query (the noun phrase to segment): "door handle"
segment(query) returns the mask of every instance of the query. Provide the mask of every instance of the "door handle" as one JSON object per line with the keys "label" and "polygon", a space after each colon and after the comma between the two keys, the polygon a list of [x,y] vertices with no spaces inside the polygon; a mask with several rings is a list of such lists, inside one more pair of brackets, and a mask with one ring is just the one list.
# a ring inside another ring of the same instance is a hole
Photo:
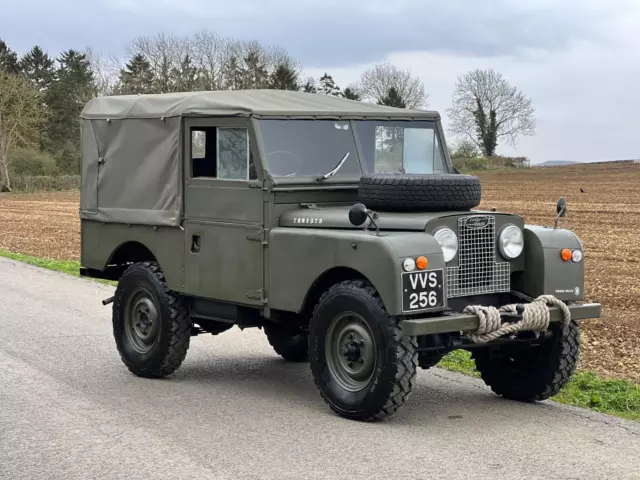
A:
{"label": "door handle", "polygon": [[191,248],[191,252],[194,253],[198,253],[200,252],[201,242],[201,237],[198,235],[193,235],[192,237]]}

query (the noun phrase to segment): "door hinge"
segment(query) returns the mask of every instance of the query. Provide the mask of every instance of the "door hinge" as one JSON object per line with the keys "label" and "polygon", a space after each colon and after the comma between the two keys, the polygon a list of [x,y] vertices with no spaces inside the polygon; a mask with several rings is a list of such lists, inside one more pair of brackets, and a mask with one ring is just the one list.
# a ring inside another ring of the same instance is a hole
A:
{"label": "door hinge", "polygon": [[268,245],[268,229],[263,229],[257,234],[253,235],[249,235],[248,234],[247,239],[251,241],[257,241],[261,242],[262,245]]}
{"label": "door hinge", "polygon": [[268,302],[263,289],[258,289],[260,290],[252,290],[247,292],[246,294],[247,298],[251,299],[260,300],[262,304],[267,304]]}

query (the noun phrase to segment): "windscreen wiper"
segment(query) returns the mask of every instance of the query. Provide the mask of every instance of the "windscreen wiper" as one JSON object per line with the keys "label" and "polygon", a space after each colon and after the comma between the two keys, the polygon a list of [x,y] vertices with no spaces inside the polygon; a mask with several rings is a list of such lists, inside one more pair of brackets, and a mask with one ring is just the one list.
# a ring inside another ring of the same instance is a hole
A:
{"label": "windscreen wiper", "polygon": [[350,154],[350,152],[347,152],[334,169],[321,176],[316,177],[316,180],[319,181],[325,180],[332,176],[336,174],[346,161]]}

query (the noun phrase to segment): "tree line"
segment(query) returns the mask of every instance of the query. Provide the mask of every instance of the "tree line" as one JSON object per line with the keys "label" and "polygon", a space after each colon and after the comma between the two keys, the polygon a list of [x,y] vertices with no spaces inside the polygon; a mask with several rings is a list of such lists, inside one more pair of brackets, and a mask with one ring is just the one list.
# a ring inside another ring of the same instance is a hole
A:
{"label": "tree line", "polygon": [[[53,57],[37,44],[21,57],[0,39],[0,190],[11,190],[11,174],[29,173],[52,174],[80,174],[79,114],[86,103],[94,96],[212,90],[269,89],[291,90],[328,95],[400,108],[426,108],[428,96],[420,79],[388,62],[375,65],[363,72],[357,82],[341,88],[328,72],[318,78],[303,75],[301,65],[284,48],[219,36],[210,30],[183,37],[163,34],[135,38],[125,46],[125,59],[101,56],[90,48],[84,50],[68,49]],[[452,132],[464,142],[474,145],[485,155],[494,155],[500,137],[505,136],[513,142],[519,134],[532,134],[534,129],[533,112],[530,101],[498,74],[490,70],[478,70],[459,78],[449,114],[452,120]]]}

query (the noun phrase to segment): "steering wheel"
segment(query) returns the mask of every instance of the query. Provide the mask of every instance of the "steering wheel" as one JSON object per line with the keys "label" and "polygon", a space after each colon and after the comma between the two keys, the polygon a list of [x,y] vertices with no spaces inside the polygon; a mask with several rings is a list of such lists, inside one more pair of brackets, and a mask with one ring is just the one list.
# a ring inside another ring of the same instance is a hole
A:
{"label": "steering wheel", "polygon": [[[267,165],[269,170],[274,176],[285,177],[290,177],[295,175],[298,173],[297,169],[302,166],[302,160],[296,155],[289,151],[275,151],[267,154]],[[275,165],[271,159],[269,158],[274,155],[277,155]],[[292,173],[278,173],[279,167],[284,167],[282,171]]]}

